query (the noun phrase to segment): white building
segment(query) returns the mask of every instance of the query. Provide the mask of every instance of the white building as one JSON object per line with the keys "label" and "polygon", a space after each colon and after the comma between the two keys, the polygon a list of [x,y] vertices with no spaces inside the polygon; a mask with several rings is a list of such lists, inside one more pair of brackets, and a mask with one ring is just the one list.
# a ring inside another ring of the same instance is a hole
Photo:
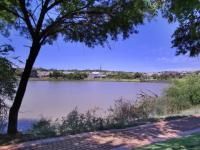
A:
{"label": "white building", "polygon": [[48,77],[49,76],[51,72],[49,71],[39,71],[41,70],[37,71],[37,74],[39,78],[44,77]]}
{"label": "white building", "polygon": [[92,72],[88,74],[88,78],[94,79],[95,78],[105,78],[106,76],[106,75],[100,72]]}
{"label": "white building", "polygon": [[75,72],[67,71],[63,71],[64,74],[73,74]]}

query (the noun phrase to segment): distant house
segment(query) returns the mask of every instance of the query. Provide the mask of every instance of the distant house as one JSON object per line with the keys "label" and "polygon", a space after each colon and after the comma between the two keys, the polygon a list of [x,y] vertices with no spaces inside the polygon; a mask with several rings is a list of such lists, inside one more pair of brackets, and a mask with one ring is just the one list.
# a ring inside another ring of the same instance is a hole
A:
{"label": "distant house", "polygon": [[88,78],[92,79],[99,78],[105,78],[106,76],[106,75],[100,72],[92,72],[88,74]]}
{"label": "distant house", "polygon": [[149,77],[151,77],[156,73],[152,72],[148,72],[145,74]]}
{"label": "distant house", "polygon": [[44,77],[48,77],[50,75],[51,71],[43,71],[39,70],[38,69],[37,74],[39,78]]}
{"label": "distant house", "polygon": [[184,71],[180,72],[181,77],[182,76],[185,76],[193,73],[188,71],[187,71]]}
{"label": "distant house", "polygon": [[63,74],[73,74],[75,72],[69,71],[63,71]]}
{"label": "distant house", "polygon": [[176,76],[180,75],[180,73],[175,71],[164,71],[163,74],[165,75],[172,76]]}

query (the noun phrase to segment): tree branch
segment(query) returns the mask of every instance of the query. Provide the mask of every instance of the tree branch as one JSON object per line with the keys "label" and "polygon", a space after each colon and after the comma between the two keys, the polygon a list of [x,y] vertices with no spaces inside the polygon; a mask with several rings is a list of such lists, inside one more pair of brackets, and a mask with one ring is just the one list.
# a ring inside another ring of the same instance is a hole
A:
{"label": "tree branch", "polygon": [[24,16],[24,20],[27,25],[29,31],[31,35],[32,39],[34,39],[35,35],[34,36],[34,31],[33,27],[29,18],[29,14],[30,15],[26,8],[25,0],[18,0],[19,2],[20,7],[22,12]]}
{"label": "tree branch", "polygon": [[42,27],[43,22],[46,14],[48,10],[47,9],[48,5],[50,1],[51,0],[45,0],[45,3],[44,1],[42,7],[41,11],[37,24],[36,29],[36,33],[38,37],[40,31]]}
{"label": "tree branch", "polygon": [[[84,11],[80,12],[82,10],[83,10],[88,7],[91,3],[88,3],[84,6],[83,7],[71,12],[69,12],[58,18],[48,26],[47,25],[46,30],[45,28],[41,34],[41,38],[42,36],[46,36],[44,35],[50,31],[50,30],[56,26],[57,26],[63,22],[65,18],[69,17],[73,17],[74,15],[79,14],[79,15],[82,14],[89,14],[89,10],[88,12]],[[51,6],[55,6],[56,5],[63,0],[59,0],[61,1],[55,1],[53,4],[48,7],[48,8],[51,8]],[[101,12],[97,12],[95,13],[101,14],[103,13]],[[92,12],[91,10],[90,13],[94,13],[96,12],[94,11]],[[47,9],[49,10],[51,9]]]}
{"label": "tree branch", "polygon": [[50,10],[63,1],[64,0],[55,0],[47,9],[48,12]]}
{"label": "tree branch", "polygon": [[42,4],[40,2],[39,5],[37,1],[36,0],[37,5],[33,11],[32,12],[33,16],[37,10]]}
{"label": "tree branch", "polygon": [[31,18],[33,22],[35,27],[37,26],[35,25],[37,25],[33,14],[31,12],[30,14],[30,18]]}

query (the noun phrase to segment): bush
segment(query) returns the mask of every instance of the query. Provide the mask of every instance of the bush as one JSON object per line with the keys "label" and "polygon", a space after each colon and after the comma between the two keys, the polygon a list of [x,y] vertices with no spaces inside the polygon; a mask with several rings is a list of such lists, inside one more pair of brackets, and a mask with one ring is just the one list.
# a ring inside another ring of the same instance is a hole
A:
{"label": "bush", "polygon": [[116,100],[114,106],[109,108],[108,111],[109,115],[107,117],[107,121],[110,127],[111,126],[125,126],[129,124],[134,121],[137,117],[136,115],[137,115],[135,108],[135,107],[132,102],[124,100],[123,99],[123,98],[118,99],[120,100]]}
{"label": "bush", "polygon": [[157,95],[153,93],[149,94],[142,92],[141,92],[138,97],[136,105],[137,105],[136,110],[136,114],[137,112],[138,119],[147,119],[154,116],[156,113],[157,115],[157,110],[156,108],[158,101],[159,100]]}
{"label": "bush", "polygon": [[4,133],[3,132],[6,126],[7,116],[7,112],[8,108],[4,101],[0,99],[0,133]]}
{"label": "bush", "polygon": [[56,128],[57,128],[55,122],[54,124],[51,120],[43,118],[41,119],[37,122],[33,124],[32,128],[27,132],[35,137],[48,137],[55,136],[57,135]]}
{"label": "bush", "polygon": [[192,75],[185,78],[181,80],[174,80],[172,84],[166,91],[166,95],[165,95],[167,99],[168,112],[172,113],[179,112],[182,110],[184,110],[189,108],[192,106],[200,104],[200,77],[197,75]]}
{"label": "bush", "polygon": [[63,118],[59,121],[58,119],[54,122],[50,120],[46,119],[43,118],[33,125],[31,130],[27,132],[35,137],[48,137],[58,135],[74,134],[84,132],[94,131],[113,128],[120,128],[129,126],[133,125],[139,121],[140,120],[144,120],[150,118],[154,114],[157,97],[153,95],[148,95],[143,93],[139,97],[137,101],[128,101],[121,98],[118,100],[116,100],[114,106],[109,108],[108,111],[108,115],[107,115],[103,117],[99,117],[96,112],[97,112],[97,109],[89,110],[85,113],[80,113],[77,108],[76,108],[69,113],[66,117],[61,117]]}
{"label": "bush", "polygon": [[148,119],[156,114],[156,107],[158,99],[158,96],[152,93],[153,94],[147,94],[143,92],[140,93],[139,96],[136,101],[129,101],[125,100],[122,98],[116,101],[115,102],[114,106],[112,107],[108,110],[109,114],[107,118],[112,126],[123,127],[131,125],[140,120],[144,120]]}
{"label": "bush", "polygon": [[81,131],[83,126],[83,115],[81,115],[78,111],[76,107],[75,109],[68,114],[67,117],[62,117],[62,122],[59,129],[61,134],[68,133],[73,133],[71,134],[77,133]]}
{"label": "bush", "polygon": [[15,90],[17,82],[15,71],[15,70],[13,67],[13,63],[9,60],[7,58],[9,54],[10,51],[13,51],[13,48],[9,45],[0,45],[0,133],[3,132],[4,129],[6,124],[7,119],[7,115],[8,107],[6,104],[6,102],[10,100],[10,101],[13,100],[14,94],[15,94]]}
{"label": "bush", "polygon": [[96,110],[92,110],[88,111],[85,113],[80,113],[76,107],[75,109],[68,114],[67,117],[62,117],[62,119],[61,123],[59,127],[60,134],[64,134],[68,133],[72,134],[79,133],[85,131],[92,131],[99,130],[104,128],[103,125],[104,119],[100,117],[97,117],[95,113],[96,113]]}

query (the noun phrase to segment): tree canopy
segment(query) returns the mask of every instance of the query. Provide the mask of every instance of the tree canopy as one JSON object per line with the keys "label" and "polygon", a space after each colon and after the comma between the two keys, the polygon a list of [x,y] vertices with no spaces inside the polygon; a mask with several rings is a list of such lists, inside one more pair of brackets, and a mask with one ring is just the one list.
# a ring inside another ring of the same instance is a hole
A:
{"label": "tree canopy", "polygon": [[198,0],[166,0],[164,4],[163,13],[164,17],[167,17],[169,22],[177,22],[179,23],[177,28],[172,36],[172,46],[177,48],[177,55],[184,54],[189,54],[189,56],[195,56],[199,55],[200,51],[200,1]]}
{"label": "tree canopy", "polygon": [[122,34],[125,39],[129,36],[129,34],[137,32],[136,26],[144,23],[144,18],[152,16],[155,11],[155,6],[153,1],[147,0],[72,0],[68,1],[62,0],[34,0],[36,1],[28,0],[4,0],[0,2],[0,13],[3,18],[13,15],[17,18],[5,21],[14,27],[27,37],[33,39],[37,37],[42,44],[49,43],[51,44],[59,35],[63,36],[65,41],[82,42],[89,46],[93,46],[97,44],[101,44],[102,45],[107,41],[108,37],[116,41],[118,34]]}

